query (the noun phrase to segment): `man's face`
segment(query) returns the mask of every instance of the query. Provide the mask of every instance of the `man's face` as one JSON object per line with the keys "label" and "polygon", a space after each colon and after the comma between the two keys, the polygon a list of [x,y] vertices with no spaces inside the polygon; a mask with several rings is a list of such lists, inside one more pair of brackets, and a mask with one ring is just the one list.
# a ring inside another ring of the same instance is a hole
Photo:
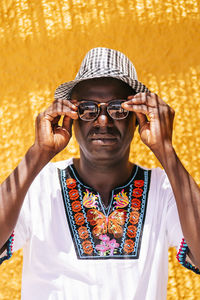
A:
{"label": "man's face", "polygon": [[[98,160],[104,160],[117,161],[128,155],[130,143],[133,137],[135,129],[135,123],[136,119],[134,114],[129,112],[128,116],[124,119],[120,120],[115,120],[110,117],[106,110],[106,106],[102,105],[100,109],[100,115],[93,121],[82,121],[80,118],[74,122],[74,129],[76,138],[79,144],[81,153],[89,160],[93,161]],[[133,90],[126,84],[119,80],[111,78],[99,78],[97,79],[85,80],[76,85],[72,92],[71,99],[93,101],[101,103],[109,103],[111,100],[122,99],[126,100],[129,95],[133,95]]]}

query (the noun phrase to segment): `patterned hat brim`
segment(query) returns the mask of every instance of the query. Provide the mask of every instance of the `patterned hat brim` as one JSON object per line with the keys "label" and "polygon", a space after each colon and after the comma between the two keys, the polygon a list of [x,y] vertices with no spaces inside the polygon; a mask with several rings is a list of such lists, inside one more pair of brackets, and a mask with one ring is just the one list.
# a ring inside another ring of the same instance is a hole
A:
{"label": "patterned hat brim", "polygon": [[118,79],[126,83],[132,88],[134,89],[136,93],[145,92],[150,92],[150,91],[144,84],[137,80],[131,78],[127,76],[105,76],[101,75],[99,76],[94,76],[85,78],[77,79],[76,79],[72,81],[66,82],[60,85],[56,90],[54,96],[55,99],[60,99],[62,100],[71,99],[71,92],[74,87],[80,82],[85,80],[103,77],[109,77]]}

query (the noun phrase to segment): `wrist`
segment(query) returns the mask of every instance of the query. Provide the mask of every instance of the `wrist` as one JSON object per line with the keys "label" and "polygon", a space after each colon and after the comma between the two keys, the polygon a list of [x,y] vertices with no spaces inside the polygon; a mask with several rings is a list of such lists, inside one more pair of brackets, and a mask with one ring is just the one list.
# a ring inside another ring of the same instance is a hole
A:
{"label": "wrist", "polygon": [[42,169],[55,155],[54,153],[45,151],[35,143],[29,148],[29,149],[26,155],[27,157],[28,162],[29,162],[35,165],[36,169]]}
{"label": "wrist", "polygon": [[169,143],[162,145],[162,146],[155,150],[155,149],[153,150],[151,149],[161,164],[164,168],[169,167],[174,160],[176,156],[176,153],[174,148],[171,143]]}

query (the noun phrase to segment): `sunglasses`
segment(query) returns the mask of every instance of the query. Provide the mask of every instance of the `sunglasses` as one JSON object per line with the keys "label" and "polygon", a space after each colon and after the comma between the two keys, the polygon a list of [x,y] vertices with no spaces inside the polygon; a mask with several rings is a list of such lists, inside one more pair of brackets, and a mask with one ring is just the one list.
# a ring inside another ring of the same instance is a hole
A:
{"label": "sunglasses", "polygon": [[84,121],[93,121],[98,118],[99,114],[100,114],[101,106],[105,106],[110,117],[115,120],[120,120],[124,119],[128,116],[129,112],[121,107],[121,103],[126,101],[128,100],[120,100],[116,99],[111,101],[107,103],[100,103],[93,101],[82,101],[78,106],[78,114],[80,119]]}

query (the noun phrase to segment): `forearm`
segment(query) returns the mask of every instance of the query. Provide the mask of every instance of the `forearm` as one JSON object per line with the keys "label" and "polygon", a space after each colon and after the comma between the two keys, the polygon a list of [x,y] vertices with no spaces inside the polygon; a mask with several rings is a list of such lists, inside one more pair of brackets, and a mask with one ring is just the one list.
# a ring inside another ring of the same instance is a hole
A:
{"label": "forearm", "polygon": [[194,180],[189,174],[180,161],[176,154],[175,150],[171,147],[169,147],[164,154],[158,154],[156,155],[163,166],[171,184],[173,190],[177,205],[180,221],[184,237],[189,247],[191,253],[191,257],[196,266],[200,267],[200,239],[199,235],[200,231],[200,189]]}
{"label": "forearm", "polygon": [[5,181],[1,184],[0,189],[0,249],[1,249],[9,237],[13,230],[15,226],[26,194],[32,182],[36,176],[44,166],[48,163],[51,158],[49,154],[42,153],[35,145],[29,149],[24,157],[20,163],[16,168]]}

